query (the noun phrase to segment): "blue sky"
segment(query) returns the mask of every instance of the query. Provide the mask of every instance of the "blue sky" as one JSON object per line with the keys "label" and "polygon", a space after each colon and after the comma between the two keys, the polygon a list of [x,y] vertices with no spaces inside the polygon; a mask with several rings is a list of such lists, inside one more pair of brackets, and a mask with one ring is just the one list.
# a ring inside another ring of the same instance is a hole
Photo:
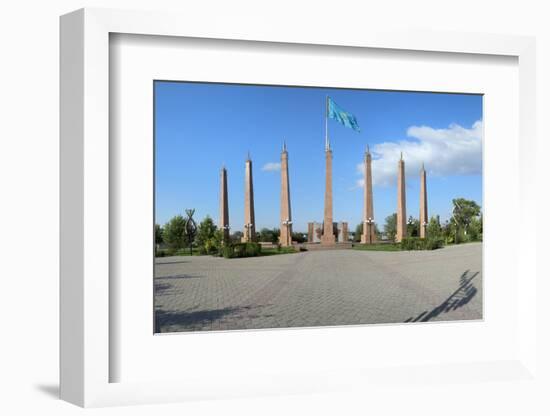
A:
{"label": "blue sky", "polygon": [[325,102],[327,94],[341,107],[355,115],[361,128],[360,134],[329,119],[329,133],[333,155],[333,204],[335,221],[347,221],[353,229],[361,221],[363,196],[361,166],[367,143],[373,155],[374,207],[376,223],[383,225],[385,217],[396,211],[396,171],[400,151],[404,155],[407,177],[407,214],[418,218],[419,202],[419,169],[423,162],[427,170],[428,203],[429,215],[440,215],[443,221],[449,217],[452,209],[451,200],[458,197],[472,199],[482,205],[482,96],[476,95],[312,88],[171,82],[157,81],[155,85],[155,176],[156,223],[163,224],[187,208],[196,208],[195,219],[200,220],[209,214],[217,223],[219,212],[219,170],[224,164],[228,171],[230,223],[232,231],[240,230],[244,221],[244,163],[249,150],[253,162],[256,220],[256,229],[279,227],[280,173],[278,166],[283,139],[288,144],[291,196],[294,227],[295,231],[306,231],[308,221],[322,221],[324,194],[324,168]]}

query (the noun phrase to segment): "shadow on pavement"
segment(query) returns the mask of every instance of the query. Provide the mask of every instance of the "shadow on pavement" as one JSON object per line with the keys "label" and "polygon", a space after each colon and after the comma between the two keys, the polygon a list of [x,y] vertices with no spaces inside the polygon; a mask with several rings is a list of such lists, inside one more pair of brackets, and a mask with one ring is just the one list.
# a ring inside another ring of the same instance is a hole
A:
{"label": "shadow on pavement", "polygon": [[174,285],[166,281],[174,280],[189,279],[201,278],[206,277],[201,275],[191,275],[181,274],[179,275],[175,275],[160,277],[156,277],[154,283],[154,292],[155,296],[161,296],[169,294],[169,289],[171,289]]}
{"label": "shadow on pavement", "polygon": [[199,275],[179,274],[175,275],[163,276],[155,277],[156,280],[168,280],[177,279],[175,280],[183,279],[187,279],[202,278],[206,276],[200,275]]}
{"label": "shadow on pavement", "polygon": [[425,311],[416,317],[408,318],[404,323],[417,322],[427,322],[443,313],[447,313],[453,310],[455,310],[469,303],[473,297],[477,294],[477,288],[472,284],[472,280],[479,275],[479,271],[472,274],[468,269],[460,277],[458,289],[449,296],[445,301],[435,308],[430,311]]}
{"label": "shadow on pavement", "polygon": [[[215,322],[224,320],[224,318],[236,318],[240,319],[245,317],[251,319],[260,317],[257,313],[263,306],[245,306],[243,307],[229,307],[217,309],[190,311],[167,311],[160,309],[155,310],[155,332],[166,332],[169,327],[176,327],[175,331],[184,331],[196,329],[202,329],[202,327],[207,326]],[[262,317],[270,317],[273,315],[265,315]],[[169,328],[171,332],[175,329]]]}
{"label": "shadow on pavement", "polygon": [[189,260],[184,260],[166,261],[161,261],[155,260],[155,264],[156,266],[161,265],[178,264],[189,263]]}

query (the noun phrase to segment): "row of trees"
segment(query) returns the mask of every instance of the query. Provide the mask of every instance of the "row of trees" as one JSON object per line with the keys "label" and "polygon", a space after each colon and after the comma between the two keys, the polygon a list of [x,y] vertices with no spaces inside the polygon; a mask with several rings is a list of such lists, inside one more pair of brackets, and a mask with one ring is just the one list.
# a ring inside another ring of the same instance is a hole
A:
{"label": "row of trees", "polygon": [[180,215],[173,216],[164,226],[155,225],[155,242],[157,247],[166,246],[169,250],[174,252],[188,248],[192,255],[193,246],[198,247],[206,252],[211,252],[220,246],[222,235],[218,230],[211,217],[206,216],[201,223],[197,226],[193,218],[194,210],[186,210],[187,218]]}
{"label": "row of trees", "polygon": [[[211,217],[207,215],[198,225],[193,228],[194,221],[192,217],[194,210],[187,210],[187,218],[181,215],[177,215],[172,218],[163,226],[155,224],[155,242],[158,248],[164,247],[173,253],[187,248],[192,253],[193,247],[197,247],[202,254],[213,253],[221,247],[223,235],[216,225]],[[279,241],[280,231],[278,228],[262,228],[256,235],[256,240],[263,242],[270,242],[277,245]],[[244,234],[240,231],[236,231],[230,235],[229,243],[239,243]],[[307,236],[302,233],[292,233],[292,240],[301,243],[307,241]]]}
{"label": "row of trees", "polygon": [[[202,254],[211,253],[218,251],[222,244],[222,234],[211,217],[207,215],[197,226],[193,218],[194,210],[186,210],[186,216],[177,215],[172,218],[163,226],[155,224],[155,241],[158,247],[164,246],[173,252],[188,248],[192,255],[193,247],[197,247]],[[470,241],[481,241],[483,233],[483,220],[480,206],[474,201],[461,198],[453,199],[453,209],[452,218],[441,225],[438,217],[431,217],[427,226],[427,233],[430,238],[441,238],[448,244]],[[379,240],[384,236],[387,240],[394,241],[397,231],[397,213],[386,217],[382,233],[375,223],[375,232]],[[278,228],[262,228],[256,235],[256,241],[267,242],[278,244],[280,233]],[[407,222],[407,233],[409,237],[420,237],[420,224],[419,220],[410,216]],[[307,235],[295,231],[292,235],[292,240],[300,243],[307,242]],[[239,243],[243,235],[242,231],[237,231],[231,234],[229,243]],[[360,241],[363,224],[358,224],[355,230],[354,241]]]}
{"label": "row of trees", "polygon": [[[453,199],[453,210],[451,219],[442,224],[440,222],[439,217],[432,216],[429,221],[427,227],[427,236],[435,238],[442,238],[448,244],[459,243],[467,241],[481,241],[483,233],[483,218],[481,212],[481,207],[474,201],[461,198]],[[375,231],[378,239],[381,239],[384,235],[387,240],[394,241],[397,233],[397,213],[393,214],[385,218],[385,222],[383,228],[383,234],[375,224]],[[411,216],[407,219],[407,233],[409,237],[420,237],[420,220]],[[356,226],[354,241],[360,241],[360,237],[363,229],[363,223]]]}

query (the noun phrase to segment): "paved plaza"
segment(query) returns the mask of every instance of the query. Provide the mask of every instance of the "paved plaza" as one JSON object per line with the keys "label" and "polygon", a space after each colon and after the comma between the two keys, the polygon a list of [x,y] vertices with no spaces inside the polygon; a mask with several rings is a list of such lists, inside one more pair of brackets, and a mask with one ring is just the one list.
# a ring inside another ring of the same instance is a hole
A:
{"label": "paved plaza", "polygon": [[482,319],[482,243],[471,243],[432,251],[391,252],[348,250],[313,251],[253,258],[229,259],[207,256],[157,258],[155,268],[155,315],[157,332],[167,332],[295,327],[307,327],[327,325],[394,323]]}

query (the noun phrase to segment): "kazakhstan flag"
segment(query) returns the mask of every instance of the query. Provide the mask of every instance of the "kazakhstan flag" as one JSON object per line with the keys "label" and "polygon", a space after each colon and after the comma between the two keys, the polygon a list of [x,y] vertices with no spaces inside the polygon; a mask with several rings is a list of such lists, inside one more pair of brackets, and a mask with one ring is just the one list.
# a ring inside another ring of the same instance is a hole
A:
{"label": "kazakhstan flag", "polygon": [[344,110],[340,107],[329,97],[327,97],[327,113],[328,117],[336,120],[345,126],[354,130],[360,133],[360,128],[354,115]]}

